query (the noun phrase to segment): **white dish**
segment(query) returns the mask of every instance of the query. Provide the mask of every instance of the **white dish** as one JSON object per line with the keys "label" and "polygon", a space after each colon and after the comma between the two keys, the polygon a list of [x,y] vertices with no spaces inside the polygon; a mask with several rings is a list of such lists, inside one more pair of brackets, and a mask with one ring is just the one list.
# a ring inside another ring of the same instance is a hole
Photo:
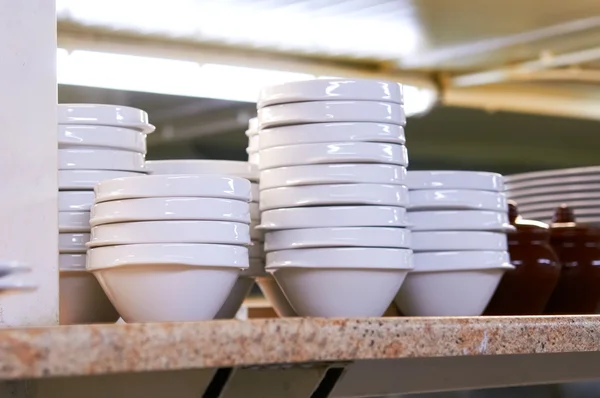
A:
{"label": "white dish", "polygon": [[[306,124],[278,127],[260,130],[260,148],[261,150],[273,147],[300,144],[315,143],[338,142],[377,142],[401,144],[402,145],[406,143],[404,128],[398,125],[379,123],[353,122],[327,123]],[[251,146],[256,145],[251,142]]]}
{"label": "white dish", "polygon": [[265,231],[261,229],[257,229],[256,227],[260,226],[260,221],[256,220],[255,220],[250,223],[250,233],[251,241],[254,242],[263,242],[265,238]]}
{"label": "white dish", "polygon": [[76,212],[58,212],[58,216],[59,232],[89,232],[90,228],[90,211],[78,211]]}
{"label": "white dish", "polygon": [[101,182],[94,187],[96,198],[96,203],[113,200],[153,197],[207,197],[240,200],[249,202],[251,198],[251,185],[248,180],[238,177],[205,174],[207,175],[159,175],[139,177],[121,178]]}
{"label": "white dish", "polygon": [[124,150],[145,154],[147,149],[146,146],[146,134],[132,129],[108,126],[78,125],[58,125],[58,148],[61,149],[88,147]]}
{"label": "white dish", "polygon": [[260,129],[280,126],[313,123],[346,122],[366,122],[395,124],[403,126],[406,124],[406,117],[402,105],[385,102],[367,101],[316,101],[314,102],[300,102],[270,106],[258,110],[258,116]]}
{"label": "white dish", "polygon": [[101,149],[58,149],[58,166],[59,170],[109,170],[126,171],[145,172],[144,161],[144,154],[121,150]]}
{"label": "white dish", "polygon": [[405,185],[405,181],[407,172],[405,167],[387,164],[378,164],[361,163],[357,164],[321,164],[286,167],[264,170],[260,172],[260,190],[290,186],[349,183],[360,183]]}
{"label": "white dish", "polygon": [[543,195],[530,197],[514,198],[511,194],[510,198],[516,201],[521,206],[528,205],[526,206],[538,205],[557,206],[563,203],[569,203],[573,201],[592,200],[600,200],[600,192],[582,192],[578,193],[570,193],[551,195]]}
{"label": "white dish", "polygon": [[121,171],[101,170],[58,170],[58,184],[60,190],[88,190],[92,191],[96,184],[102,181],[118,178],[140,176],[145,176],[145,173]]}
{"label": "white dish", "polygon": [[249,256],[249,267],[241,271],[241,276],[246,277],[251,277],[253,278],[261,276],[265,276],[270,275],[265,272],[265,260],[264,255],[261,257],[255,257]]}
{"label": "white dish", "polygon": [[140,222],[130,222],[100,225],[92,228],[89,247],[95,247],[113,245],[176,243],[195,243],[241,245],[250,245],[250,233],[248,224],[222,221],[142,221]]}
{"label": "white dish", "polygon": [[412,190],[431,189],[454,189],[479,190],[499,192],[503,192],[505,188],[503,176],[496,173],[473,171],[455,171],[435,170],[433,171],[409,171],[406,181],[408,188]]}
{"label": "white dish", "polygon": [[249,205],[250,216],[251,220],[253,220],[260,221],[260,215],[259,204],[255,202],[251,202]]}
{"label": "white dish", "polygon": [[168,160],[146,161],[146,167],[149,173],[153,175],[194,174],[208,174],[227,175],[239,177],[254,181],[258,181],[259,177],[259,173],[257,167],[246,162],[240,161],[195,159],[193,160]]}
{"label": "white dish", "polygon": [[342,228],[315,228],[297,229],[274,231],[269,232],[265,234],[264,248],[265,252],[269,252],[281,250],[326,247],[371,247],[394,248],[412,248],[411,237],[411,233],[410,229],[396,228],[360,227],[344,227]]}
{"label": "white dish", "polygon": [[93,191],[60,191],[58,194],[58,211],[89,211],[92,204],[93,204],[95,196]]}
{"label": "white dish", "polygon": [[109,201],[96,204],[92,207],[89,225],[94,226],[105,224],[139,221],[178,220],[196,220],[229,221],[250,224],[249,203],[244,201],[214,198],[172,197],[159,197],[157,198],[145,198]]}
{"label": "white dish", "polygon": [[409,194],[409,207],[411,211],[418,210],[488,210],[502,212],[506,212],[508,208],[507,200],[504,193],[483,191],[450,189],[436,190],[411,190]]}
{"label": "white dish", "polygon": [[504,251],[508,250],[506,234],[498,232],[478,231],[414,231],[412,237],[412,248],[415,252],[436,251],[456,251],[477,250]]}
{"label": "white dish", "polygon": [[259,167],[260,163],[260,156],[259,152],[255,152],[257,153],[252,153],[248,154],[248,163],[249,163],[257,167]]}
{"label": "white dish", "polygon": [[266,255],[264,250],[264,246],[263,242],[259,241],[253,241],[251,246],[249,246],[248,251],[250,260],[251,259],[260,259],[264,261]]}
{"label": "white dish", "polygon": [[510,260],[508,251],[488,251],[480,250],[478,251],[449,251],[427,252],[414,253],[414,270],[421,272],[433,272],[451,270],[468,270],[492,268],[496,267],[501,264],[509,264]]}
{"label": "white dish", "polygon": [[401,207],[381,206],[325,206],[323,207],[314,207],[279,209],[262,212],[260,228],[269,230],[333,227],[408,227],[406,209]]}
{"label": "white dish", "polygon": [[252,182],[251,185],[251,201],[257,203],[259,202],[260,198],[260,191],[259,184],[257,183]]}
{"label": "white dish", "polygon": [[234,318],[251,289],[254,283],[254,279],[247,277],[242,277],[240,276],[235,283],[226,300],[215,316],[215,319],[230,319]]}
{"label": "white dish", "polygon": [[259,130],[258,119],[259,118],[255,117],[248,120],[248,128],[246,131],[246,135],[249,136],[259,134]]}
{"label": "white dish", "polygon": [[154,126],[148,123],[148,116],[146,112],[135,108],[117,105],[93,104],[58,104],[58,125],[65,125],[73,124],[80,125],[92,125],[115,126],[134,129],[147,134],[151,133],[155,130]]}
{"label": "white dish", "polygon": [[507,212],[503,212],[472,210],[443,210],[441,211],[412,211],[408,213],[407,219],[413,231],[463,231],[467,230],[476,231],[494,231],[501,232],[515,229],[510,225]]}
{"label": "white dish", "polygon": [[405,185],[369,184],[324,184],[322,185],[310,185],[274,188],[261,191],[260,210],[263,211],[272,209],[311,206],[344,205],[373,205],[407,207],[409,200],[409,192]]}
{"label": "white dish", "polygon": [[258,108],[279,104],[312,101],[342,100],[365,101],[380,101],[403,104],[403,97],[402,86],[398,83],[394,82],[349,78],[334,78],[330,79],[315,79],[290,82],[264,87],[259,93],[257,104]]}
{"label": "white dish", "polygon": [[59,269],[62,271],[74,271],[81,270],[86,271],[86,263],[87,255],[84,253],[80,253],[76,254],[59,254]]}
{"label": "white dish", "polygon": [[65,270],[61,269],[59,276],[59,324],[64,325],[106,323],[114,323],[120,317],[93,274],[84,270]]}
{"label": "white dish", "polygon": [[505,176],[505,184],[507,192],[525,189],[529,189],[541,187],[557,187],[564,188],[562,186],[600,183],[600,174],[593,174],[589,175],[560,177],[554,177],[539,179],[529,180],[515,183],[507,182]]}
{"label": "white dish", "polygon": [[542,197],[548,195],[555,195],[558,193],[562,194],[585,193],[590,193],[594,192],[596,195],[600,194],[600,183],[591,183],[589,184],[574,184],[558,186],[555,185],[543,187],[539,187],[530,189],[525,189],[507,190],[506,192],[507,196],[516,200],[519,199],[529,197]]}
{"label": "white dish", "polygon": [[249,154],[259,152],[260,148],[260,144],[261,136],[257,135],[254,135],[249,137],[248,141],[248,145],[245,151]]}
{"label": "white dish", "polygon": [[405,146],[393,144],[364,142],[342,142],[340,143],[323,143],[303,144],[275,147],[260,151],[260,162],[259,167],[261,171],[274,168],[312,164],[353,163],[379,163],[400,165],[406,167],[409,163],[407,150]]}
{"label": "white dish", "polygon": [[510,184],[527,181],[538,180],[549,178],[557,178],[583,176],[600,174],[600,166],[592,166],[590,167],[584,167],[548,170],[536,172],[529,172],[505,176],[505,181]]}
{"label": "white dish", "polygon": [[85,253],[87,249],[86,245],[90,240],[90,233],[59,233],[58,241],[58,245],[59,253]]}
{"label": "white dish", "polygon": [[271,304],[274,310],[279,317],[294,317],[298,316],[294,309],[291,306],[287,298],[271,274],[268,275],[257,277],[256,282],[264,296]]}

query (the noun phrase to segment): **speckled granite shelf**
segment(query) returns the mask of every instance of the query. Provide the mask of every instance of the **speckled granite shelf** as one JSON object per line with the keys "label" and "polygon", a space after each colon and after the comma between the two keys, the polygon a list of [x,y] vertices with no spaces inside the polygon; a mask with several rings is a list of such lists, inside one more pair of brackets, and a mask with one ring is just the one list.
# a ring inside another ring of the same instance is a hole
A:
{"label": "speckled granite shelf", "polygon": [[225,367],[267,364],[425,357],[600,351],[600,316],[580,316],[576,317],[442,318],[415,318],[339,319],[273,319],[241,321],[214,321],[208,322],[117,325],[100,325],[0,330],[0,379],[77,375],[92,375],[109,373]]}

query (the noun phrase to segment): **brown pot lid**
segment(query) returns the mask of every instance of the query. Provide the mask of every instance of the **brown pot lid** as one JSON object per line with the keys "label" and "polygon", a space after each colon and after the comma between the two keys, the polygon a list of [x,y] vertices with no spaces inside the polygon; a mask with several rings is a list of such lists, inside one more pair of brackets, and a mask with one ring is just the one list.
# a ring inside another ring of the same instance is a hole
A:
{"label": "brown pot lid", "polygon": [[577,223],[574,211],[567,204],[561,204],[555,211],[550,228],[552,236],[567,235],[576,235],[585,236],[592,235],[597,236],[600,232],[599,230],[583,223]]}
{"label": "brown pot lid", "polygon": [[516,202],[509,200],[508,203],[508,211],[509,221],[511,225],[515,226],[516,231],[508,233],[510,234],[521,233],[529,233],[540,234],[549,236],[549,226],[545,223],[533,220],[524,219],[519,215],[518,208]]}

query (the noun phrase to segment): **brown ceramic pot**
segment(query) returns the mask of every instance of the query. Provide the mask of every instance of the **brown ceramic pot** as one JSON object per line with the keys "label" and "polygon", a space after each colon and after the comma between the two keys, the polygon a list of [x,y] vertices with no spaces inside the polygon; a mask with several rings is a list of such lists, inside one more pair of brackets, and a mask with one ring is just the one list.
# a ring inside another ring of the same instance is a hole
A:
{"label": "brown ceramic pot", "polygon": [[531,220],[526,220],[519,217],[515,202],[509,202],[509,216],[511,224],[515,227],[515,231],[509,231],[507,235],[511,264],[515,266],[514,270],[507,271],[504,275],[486,310],[485,315],[538,315],[542,314],[551,295],[559,280],[561,266],[557,256],[550,245],[550,231],[547,224]]}

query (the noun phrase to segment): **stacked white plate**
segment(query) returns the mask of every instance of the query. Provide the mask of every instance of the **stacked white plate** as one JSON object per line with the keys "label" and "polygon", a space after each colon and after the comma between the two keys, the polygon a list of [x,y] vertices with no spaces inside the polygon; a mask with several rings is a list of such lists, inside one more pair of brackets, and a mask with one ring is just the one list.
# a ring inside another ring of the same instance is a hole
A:
{"label": "stacked white plate", "polygon": [[146,150],[146,135],[154,130],[154,126],[149,124],[146,112],[133,108],[109,105],[81,104],[59,104],[58,109],[58,158],[59,210],[60,320],[61,324],[113,322],[119,317],[93,276],[85,270],[86,245],[90,231],[89,221],[90,215],[89,211],[94,199],[93,187],[98,181],[127,176],[137,176],[145,174],[144,161]]}
{"label": "stacked white plate", "polygon": [[240,177],[249,180],[251,184],[252,201],[249,206],[250,224],[250,233],[252,245],[249,249],[250,267],[242,272],[226,301],[215,317],[217,319],[226,319],[234,317],[251,289],[255,278],[265,274],[264,267],[263,234],[254,228],[261,223],[258,202],[259,198],[258,171],[257,167],[247,162],[223,160],[161,160],[159,161],[146,161],[146,167],[151,175],[168,175],[177,174],[184,175],[217,174]]}
{"label": "stacked white plate", "polygon": [[412,266],[412,254],[406,218],[408,191],[404,183],[408,161],[404,132],[405,119],[401,86],[396,83],[349,79],[323,79],[290,83],[265,88],[261,91],[258,102],[261,229],[265,230],[266,270],[273,275],[295,312],[301,316],[347,317],[360,316],[380,316],[385,312]]}
{"label": "stacked white plate", "polygon": [[401,312],[409,316],[476,316],[482,314],[505,271],[511,269],[507,247],[506,231],[510,228],[507,201],[503,192],[503,177],[494,173],[465,171],[408,171],[407,183],[410,191],[410,204],[408,216],[412,229],[414,257],[414,268],[407,277],[395,300]]}
{"label": "stacked white plate", "polygon": [[250,242],[250,225],[249,203],[251,196],[250,181],[237,177],[206,174],[202,175],[158,175],[120,178],[102,182],[95,186],[95,203],[91,211],[91,237],[88,247],[87,269],[94,273],[106,293],[125,322],[182,321],[195,321],[213,319],[225,302],[239,277],[241,270],[248,268],[248,246]]}
{"label": "stacked white plate", "polygon": [[563,204],[568,205],[577,215],[577,221],[589,224],[600,225],[600,166],[573,168],[516,174],[505,177],[507,197],[517,202],[520,214],[523,218],[538,220],[546,223],[550,223],[556,208]]}
{"label": "stacked white plate", "polygon": [[248,157],[248,162],[253,165],[258,167],[259,163],[259,150],[260,148],[259,143],[259,139],[258,122],[257,118],[253,118],[249,120],[248,128],[245,133],[248,138],[248,146],[246,150]]}

